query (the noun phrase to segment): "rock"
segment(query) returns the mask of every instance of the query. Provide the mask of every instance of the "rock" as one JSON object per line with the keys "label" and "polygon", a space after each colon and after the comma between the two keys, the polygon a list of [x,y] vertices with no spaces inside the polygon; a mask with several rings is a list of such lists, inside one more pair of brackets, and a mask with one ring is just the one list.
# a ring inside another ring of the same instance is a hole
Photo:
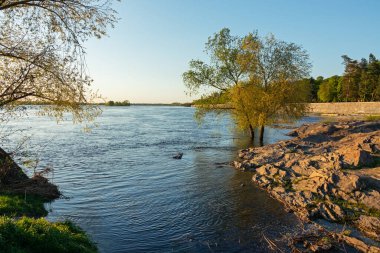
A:
{"label": "rock", "polygon": [[173,155],[173,159],[182,159],[183,154],[184,153],[181,152],[177,153],[174,157]]}
{"label": "rock", "polygon": [[371,190],[367,192],[361,192],[361,194],[359,196],[358,201],[367,206],[370,207],[380,210],[380,195],[379,191],[373,190]]}
{"label": "rock", "polygon": [[326,182],[327,182],[326,178],[322,177],[312,177],[314,178],[309,178],[303,179],[299,181],[293,183],[293,189],[295,189],[297,191],[308,191],[316,193],[320,193],[324,194],[328,192],[328,187]]}
{"label": "rock", "polygon": [[241,169],[242,165],[243,164],[237,161],[235,161],[234,160],[233,165],[236,169]]}
{"label": "rock", "polygon": [[[294,211],[298,217],[307,222],[311,219],[322,218],[326,221],[337,222],[347,221],[352,225],[359,227],[370,236],[374,237],[378,228],[377,218],[361,218],[355,223],[351,220],[358,212],[362,214],[369,213],[371,207],[380,210],[380,169],[368,169],[367,167],[376,166],[375,162],[380,158],[380,121],[376,123],[353,121],[354,122],[322,123],[304,125],[288,134],[296,138],[260,147],[242,150],[239,154],[240,160],[234,163],[235,167],[242,170],[255,172],[251,180],[267,191],[275,198],[283,203],[287,211]],[[311,241],[309,250],[318,251],[326,249]],[[346,170],[352,168],[356,170]]]}
{"label": "rock", "polygon": [[343,235],[342,238],[346,243],[362,252],[375,253],[380,253],[380,248],[373,246],[368,245],[364,242],[354,237]]}
{"label": "rock", "polygon": [[335,204],[331,203],[318,203],[318,207],[320,215],[326,220],[335,222],[343,220],[345,216],[345,214],[342,208],[339,206]]}
{"label": "rock", "polygon": [[331,249],[332,248],[332,244],[329,242],[318,241],[316,244],[313,244],[309,246],[309,249],[313,252],[325,252]]}
{"label": "rock", "polygon": [[356,175],[346,173],[339,171],[335,171],[331,176],[332,182],[336,184],[334,185],[337,187],[342,191],[348,193],[350,193],[361,189],[362,185],[360,181],[360,177]]}
{"label": "rock", "polygon": [[267,165],[269,164],[262,166],[261,167],[256,169],[256,173],[260,174],[258,175],[263,175],[268,176],[273,178],[274,176],[278,174],[279,170],[279,169],[271,165]]}
{"label": "rock", "polygon": [[367,166],[371,166],[374,162],[373,158],[369,152],[364,150],[360,147],[350,146],[345,146],[336,151],[338,152],[337,153],[341,155],[341,159],[343,163],[344,168],[354,168]]}
{"label": "rock", "polygon": [[376,217],[361,215],[357,221],[356,222],[357,225],[360,230],[361,230],[367,235],[378,241],[380,241],[380,219]]}

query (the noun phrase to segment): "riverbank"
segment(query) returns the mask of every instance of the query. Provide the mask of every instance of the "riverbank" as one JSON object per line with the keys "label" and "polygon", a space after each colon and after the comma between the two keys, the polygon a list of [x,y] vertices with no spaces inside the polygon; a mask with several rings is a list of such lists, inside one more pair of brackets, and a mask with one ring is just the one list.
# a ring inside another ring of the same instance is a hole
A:
{"label": "riverbank", "polygon": [[45,252],[69,253],[74,252],[97,252],[97,247],[89,238],[84,231],[69,221],[57,222],[49,222],[44,218],[48,213],[45,208],[44,203],[50,202],[60,197],[61,195],[56,185],[52,184],[44,177],[40,174],[36,174],[30,179],[5,151],[0,148],[0,252],[34,252],[38,253]]}
{"label": "riverbank", "polygon": [[[356,118],[365,118],[369,116],[380,116],[380,102],[334,102],[330,103],[308,103],[308,109],[307,111],[309,115],[327,115],[343,117]],[[234,109],[231,104],[227,103],[228,104],[214,104],[210,105],[206,104],[192,104],[191,106],[196,108],[219,109],[224,109],[229,110]]]}
{"label": "riverbank", "polygon": [[[252,181],[282,203],[289,212],[293,212],[304,222],[324,229],[334,240],[343,241],[363,252],[380,252],[380,125],[380,121],[365,122],[360,120],[334,123],[321,123],[304,125],[288,134],[295,138],[262,147],[241,150],[239,154],[240,160],[234,162],[235,167],[240,170],[254,172]],[[327,246],[317,240],[317,245],[306,240],[298,250],[320,250],[324,247],[332,248],[333,244],[329,242]],[[334,224],[345,224],[338,233]]]}
{"label": "riverbank", "polygon": [[332,103],[309,103],[309,113],[320,114],[324,114],[347,115],[380,115],[380,102],[336,102]]}

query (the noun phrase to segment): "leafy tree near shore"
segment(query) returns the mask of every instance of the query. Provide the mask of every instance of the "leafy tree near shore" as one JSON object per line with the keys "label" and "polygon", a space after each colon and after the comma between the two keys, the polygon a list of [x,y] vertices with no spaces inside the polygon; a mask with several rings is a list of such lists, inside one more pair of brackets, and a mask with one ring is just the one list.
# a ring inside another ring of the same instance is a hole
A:
{"label": "leafy tree near shore", "polygon": [[[260,144],[263,144],[264,128],[268,125],[281,121],[290,121],[298,118],[305,114],[307,106],[304,102],[307,101],[309,94],[309,88],[303,85],[298,81],[308,76],[311,66],[307,52],[297,45],[293,43],[288,43],[277,39],[272,35],[262,38],[255,34],[250,34],[243,39],[243,54],[240,59],[248,68],[249,79],[240,86],[236,86],[231,89],[233,107],[243,109],[242,114],[239,109],[233,112],[239,123],[245,119],[252,125],[259,128],[259,138]],[[248,118],[243,114],[249,114]]]}
{"label": "leafy tree near shore", "polygon": [[278,40],[272,35],[262,38],[256,33],[252,33],[242,38],[231,36],[229,29],[224,28],[218,33],[211,37],[206,45],[206,51],[210,52],[211,64],[208,65],[200,61],[191,61],[189,65],[191,69],[183,74],[184,83],[191,92],[197,92],[203,88],[206,92],[218,90],[206,99],[202,99],[203,104],[197,110],[213,109],[222,100],[230,104],[234,108],[233,115],[239,127],[249,131],[253,141],[255,128],[260,128],[260,143],[263,142],[264,127],[281,119],[292,119],[304,114],[306,105],[299,103],[306,101],[308,94],[296,84],[300,79],[308,77],[310,66],[307,53],[298,45]]}
{"label": "leafy tree near shore", "polygon": [[48,102],[53,106],[43,107],[42,114],[62,118],[64,112],[71,112],[75,121],[83,121],[90,120],[99,113],[99,108],[87,104],[96,96],[89,88],[93,80],[88,76],[85,61],[85,49],[82,44],[91,37],[102,38],[106,33],[106,29],[116,23],[115,11],[111,8],[112,0],[74,0],[60,1],[48,0],[44,1],[30,0],[13,0],[0,2],[0,110],[11,112],[18,106],[18,101],[28,99]]}
{"label": "leafy tree near shore", "polygon": [[205,50],[210,57],[210,63],[207,64],[200,60],[191,60],[189,64],[190,70],[184,73],[183,74],[183,80],[190,93],[198,93],[200,89],[205,88],[207,92],[211,88],[221,91],[226,91],[233,86],[239,83],[244,78],[246,73],[244,68],[238,63],[238,58],[242,51],[241,45],[242,43],[242,38],[235,36],[231,36],[229,28],[224,28],[220,31],[207,39],[209,40],[205,45]]}
{"label": "leafy tree near shore", "polygon": [[[208,64],[200,60],[191,60],[189,64],[189,70],[183,74],[183,81],[190,94],[195,94],[203,90],[203,98],[208,97],[210,98],[201,100],[202,106],[198,107],[196,114],[196,117],[200,119],[207,113],[214,110],[214,106],[221,103],[219,98],[222,98],[224,102],[230,88],[234,87],[241,81],[247,78],[248,74],[248,64],[242,64],[241,57],[243,55],[242,38],[235,36],[231,36],[229,28],[224,28],[220,31],[207,39],[209,40],[205,45],[205,50],[210,58],[210,63]],[[249,126],[251,137],[254,138],[254,126],[248,124]]]}

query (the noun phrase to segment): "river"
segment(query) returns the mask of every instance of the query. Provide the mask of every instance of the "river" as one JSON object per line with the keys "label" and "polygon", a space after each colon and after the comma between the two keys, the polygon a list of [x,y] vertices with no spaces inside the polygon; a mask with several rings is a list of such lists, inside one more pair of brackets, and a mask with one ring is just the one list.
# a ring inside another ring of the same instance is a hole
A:
{"label": "river", "polygon": [[[269,197],[267,193],[257,188],[250,182],[251,174],[235,170],[227,164],[236,158],[237,150],[249,146],[248,137],[236,131],[228,114],[216,118],[208,116],[203,124],[199,126],[194,120],[194,108],[181,107],[132,106],[128,107],[107,107],[96,121],[98,126],[89,133],[84,133],[80,126],[65,122],[58,124],[53,120],[36,116],[31,112],[28,116],[16,121],[11,124],[12,129],[26,129],[25,133],[30,134],[29,148],[30,154],[38,156],[40,160],[39,167],[54,167],[54,173],[48,175],[59,187],[65,197],[46,206],[50,212],[47,218],[52,221],[70,219],[83,228],[98,245],[100,252],[268,252],[267,242],[263,239],[263,235],[273,240],[288,232],[292,232],[300,224],[295,216],[284,211],[281,204]],[[274,129],[268,128],[265,135],[265,143],[272,143],[286,138],[287,129]],[[171,157],[178,152],[183,152],[183,158],[177,161]],[[308,117],[298,123],[318,121],[318,118]]]}

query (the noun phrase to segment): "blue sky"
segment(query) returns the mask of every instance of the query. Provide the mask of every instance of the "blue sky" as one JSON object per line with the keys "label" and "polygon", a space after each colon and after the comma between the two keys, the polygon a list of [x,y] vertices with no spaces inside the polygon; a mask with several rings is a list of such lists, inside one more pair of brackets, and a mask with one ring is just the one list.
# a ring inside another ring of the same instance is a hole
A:
{"label": "blue sky", "polygon": [[109,36],[100,40],[93,39],[84,44],[87,48],[87,61],[90,73],[94,80],[94,89],[99,91],[105,98],[115,100],[127,99],[133,102],[180,102],[191,101],[194,97],[186,96],[181,74],[187,70],[189,60],[196,58],[208,60],[203,51],[207,38],[224,27],[230,28],[232,34],[242,36],[257,29],[261,36],[272,32],[278,39],[302,45],[309,53],[313,65],[312,76],[329,76],[343,73],[343,68],[341,56],[345,54],[356,59],[367,57],[369,53],[373,53],[380,59],[380,0],[372,0],[253,0],[123,0],[115,5],[120,17],[115,29],[109,31]]}

